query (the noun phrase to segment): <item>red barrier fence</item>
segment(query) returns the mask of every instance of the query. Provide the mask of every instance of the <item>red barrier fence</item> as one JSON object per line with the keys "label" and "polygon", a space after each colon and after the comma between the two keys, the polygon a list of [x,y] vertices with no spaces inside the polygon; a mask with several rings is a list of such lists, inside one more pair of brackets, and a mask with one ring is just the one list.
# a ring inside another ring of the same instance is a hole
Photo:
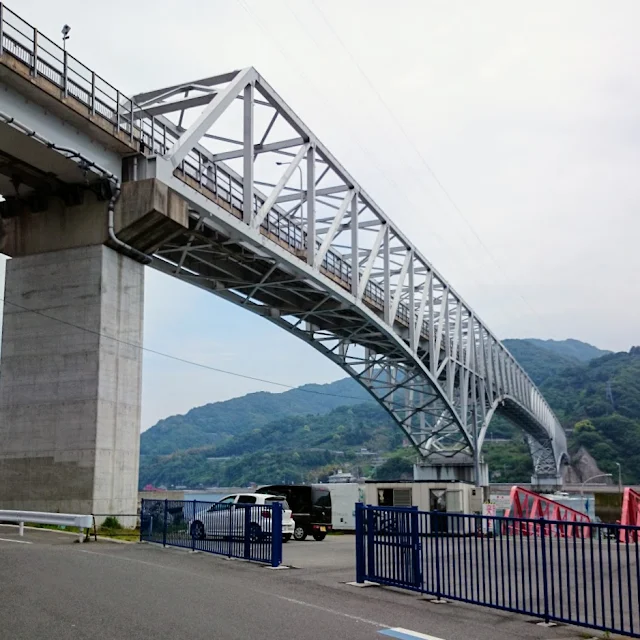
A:
{"label": "red barrier fence", "polygon": [[[630,526],[640,526],[640,494],[629,487],[624,489],[622,511],[620,522],[621,525]],[[628,543],[638,542],[638,535],[637,531],[625,530],[620,530],[620,541]]]}
{"label": "red barrier fence", "polygon": [[[544,524],[544,535],[565,538],[576,538],[589,537],[591,528],[578,525],[591,523],[590,518],[585,514],[542,495],[518,486],[513,486],[510,493],[510,509],[505,513],[505,517],[529,519],[536,520],[542,518],[553,522]],[[523,535],[539,535],[541,525],[536,522],[515,522],[508,524],[509,528],[521,531]]]}

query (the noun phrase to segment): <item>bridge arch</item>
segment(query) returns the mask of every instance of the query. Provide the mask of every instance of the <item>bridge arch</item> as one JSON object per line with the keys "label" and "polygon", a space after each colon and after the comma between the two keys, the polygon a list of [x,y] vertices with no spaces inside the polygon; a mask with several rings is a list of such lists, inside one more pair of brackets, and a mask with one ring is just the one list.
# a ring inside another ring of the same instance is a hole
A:
{"label": "bridge arch", "polygon": [[[144,103],[138,118],[158,117],[158,126],[170,134],[170,143],[148,142],[155,151],[146,173],[166,183],[190,204],[190,232],[158,249],[153,256],[157,267],[191,282],[210,273],[206,288],[260,314],[312,345],[357,379],[390,414],[422,457],[466,453],[479,458],[488,422],[496,412],[506,414],[527,433],[537,477],[557,477],[567,446],[560,424],[532,380],[476,314],[253,68],[220,77],[209,78],[138,95],[134,100]],[[236,147],[220,151],[209,144],[220,116],[237,105],[241,97],[243,136]],[[200,87],[220,87],[189,128],[182,128],[168,116],[187,112],[195,102],[204,101]],[[271,179],[256,180],[253,159],[283,153],[289,158]],[[258,126],[257,105],[269,112],[262,129]],[[277,136],[273,134],[275,122],[286,124]],[[300,181],[296,190],[294,174],[298,169]],[[166,96],[179,96],[168,106]]]}

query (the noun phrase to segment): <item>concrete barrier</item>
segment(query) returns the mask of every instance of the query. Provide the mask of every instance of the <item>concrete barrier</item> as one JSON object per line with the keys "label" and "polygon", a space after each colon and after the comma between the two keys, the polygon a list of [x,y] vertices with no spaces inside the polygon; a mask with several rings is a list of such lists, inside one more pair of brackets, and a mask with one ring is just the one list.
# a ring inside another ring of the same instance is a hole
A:
{"label": "concrete barrier", "polygon": [[79,541],[84,541],[84,530],[92,528],[93,522],[93,516],[89,515],[68,514],[28,511],[6,510],[0,510],[0,522],[14,522],[19,524],[19,536],[24,536],[24,526],[25,522],[63,526],[70,526],[80,528]]}

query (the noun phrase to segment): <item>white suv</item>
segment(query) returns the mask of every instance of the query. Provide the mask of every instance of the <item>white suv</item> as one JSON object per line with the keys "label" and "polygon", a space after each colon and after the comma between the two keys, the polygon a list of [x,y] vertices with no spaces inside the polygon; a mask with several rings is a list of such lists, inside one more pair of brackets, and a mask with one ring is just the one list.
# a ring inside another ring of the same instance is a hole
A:
{"label": "white suv", "polygon": [[292,512],[285,498],[281,496],[252,493],[241,493],[227,496],[217,502],[197,511],[189,523],[189,529],[191,536],[197,539],[204,539],[208,537],[244,537],[245,529],[245,522],[247,518],[245,505],[250,506],[249,513],[249,532],[251,541],[260,541],[265,534],[270,534],[272,530],[271,521],[272,511],[268,509],[260,509],[259,506],[269,506],[276,502],[282,504],[282,526],[283,542],[288,542],[292,537],[295,527],[295,522],[292,518]]}

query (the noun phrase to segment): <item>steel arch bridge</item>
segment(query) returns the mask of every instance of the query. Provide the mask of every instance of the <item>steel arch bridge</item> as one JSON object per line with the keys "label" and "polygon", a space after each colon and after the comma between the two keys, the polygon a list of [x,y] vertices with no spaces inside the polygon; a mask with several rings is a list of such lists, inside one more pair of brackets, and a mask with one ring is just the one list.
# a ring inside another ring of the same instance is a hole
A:
{"label": "steel arch bridge", "polygon": [[538,389],[509,352],[446,281],[254,68],[139,94],[133,100],[134,127],[142,131],[149,158],[144,176],[158,178],[190,203],[190,231],[155,249],[154,263],[159,269],[213,292],[264,317],[305,341],[347,371],[387,410],[423,458],[466,453],[478,460],[490,421],[495,414],[502,414],[526,431],[537,477],[557,477],[567,456],[564,431]]}
{"label": "steel arch bridge", "polygon": [[[30,40],[1,19],[0,47],[19,64],[27,65],[35,75],[89,112],[91,119],[136,147],[137,153],[124,159],[122,185],[116,176],[117,193],[126,192],[127,183],[154,178],[188,203],[188,222],[167,235],[140,226],[122,231],[112,242],[154,267],[249,309],[304,340],[348,372],[387,410],[422,457],[468,455],[478,463],[489,423],[495,414],[504,415],[526,432],[537,478],[557,478],[567,457],[565,433],[539,390],[507,350],[449,284],[253,67],[146,92],[129,99],[76,60],[41,54],[35,36]],[[85,162],[83,172],[96,169]],[[3,120],[15,126],[14,117]]]}

